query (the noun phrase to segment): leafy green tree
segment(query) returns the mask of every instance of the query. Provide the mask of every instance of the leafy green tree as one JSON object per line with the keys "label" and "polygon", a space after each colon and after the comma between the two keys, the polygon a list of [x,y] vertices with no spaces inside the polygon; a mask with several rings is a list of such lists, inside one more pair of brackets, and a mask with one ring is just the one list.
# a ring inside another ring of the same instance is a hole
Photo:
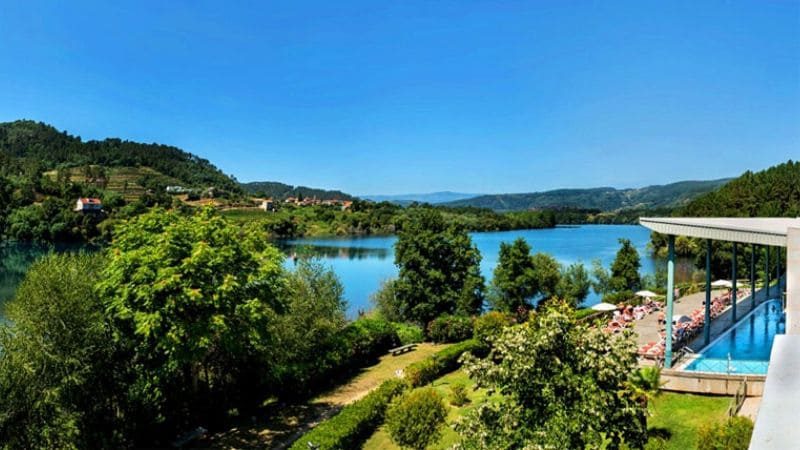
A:
{"label": "leafy green tree", "polygon": [[286,277],[285,299],[281,314],[276,318],[275,333],[280,340],[281,351],[276,362],[276,367],[286,375],[303,380],[309,379],[311,370],[319,365],[325,347],[336,333],[346,326],[346,303],[343,297],[343,286],[333,271],[317,260],[309,259],[300,259],[294,271]]}
{"label": "leafy green tree", "polygon": [[611,275],[610,286],[612,290],[617,292],[624,291],[635,291],[639,289],[641,285],[639,270],[641,266],[639,254],[629,239],[619,239],[621,246],[616,255],[611,267]]}
{"label": "leafy green tree", "polygon": [[121,389],[116,386],[115,369],[116,358],[110,329],[104,317],[103,305],[93,290],[103,259],[95,255],[48,255],[32,265],[5,312],[8,320],[0,328],[0,440],[5,448],[109,448],[123,445],[111,431],[120,426],[116,398]]}
{"label": "leafy green tree", "polygon": [[523,238],[518,238],[512,244],[501,243],[498,264],[494,271],[490,294],[490,299],[494,309],[505,312],[511,312],[515,313],[532,308],[532,303],[537,297],[546,299],[555,295],[560,279],[560,265],[553,257],[544,253],[531,254],[531,248]]}
{"label": "leafy green tree", "polygon": [[533,255],[533,259],[535,270],[535,276],[538,287],[539,293],[543,299],[548,299],[556,295],[556,291],[560,280],[560,275],[561,267],[554,257],[545,253],[539,252]]}
{"label": "leafy green tree", "polygon": [[394,322],[402,322],[406,316],[397,297],[396,283],[396,279],[388,279],[381,282],[380,288],[369,297],[375,307],[379,315],[385,319]]}
{"label": "leafy green tree", "polygon": [[531,254],[531,248],[523,238],[518,238],[511,245],[503,241],[500,245],[498,264],[494,270],[494,275],[490,290],[490,300],[494,309],[505,312],[516,312],[521,308],[530,309],[530,300],[539,294],[540,290],[533,256]]}
{"label": "leafy green tree", "polygon": [[271,367],[276,353],[282,351],[275,343],[272,331],[277,309],[282,309],[281,294],[285,288],[280,252],[254,235],[241,235],[239,229],[207,209],[191,217],[156,209],[120,225],[115,231],[114,240],[108,252],[110,262],[103,271],[99,290],[116,327],[115,342],[128,353],[130,372],[129,401],[135,406],[136,416],[130,419],[139,427],[138,433],[147,433],[148,423],[155,430],[177,430],[196,422],[210,423],[230,405],[259,401],[257,391],[270,377],[270,373],[256,373],[257,367]]}
{"label": "leafy green tree", "polygon": [[481,256],[468,235],[462,228],[447,224],[439,212],[431,209],[417,209],[410,213],[402,225],[395,247],[395,263],[399,268],[399,275],[396,284],[396,296],[405,319],[425,324],[442,314],[450,313],[473,314],[479,312],[483,302],[484,281],[479,268]]}
{"label": "leafy green tree", "polygon": [[611,280],[611,273],[604,267],[599,259],[597,259],[592,261],[592,288],[597,294],[604,295],[612,293]]}
{"label": "leafy green tree", "polygon": [[392,440],[401,447],[416,450],[424,450],[430,444],[437,441],[441,435],[440,430],[447,416],[447,410],[442,398],[434,388],[422,388],[410,392],[396,399],[387,411],[386,423]]}
{"label": "leafy green tree", "polygon": [[480,359],[470,355],[465,358],[464,368],[479,386],[498,391],[502,396],[498,402],[482,405],[455,426],[461,437],[460,449],[513,448],[590,448],[609,438],[617,447],[623,441],[635,448],[642,448],[647,438],[646,413],[631,385],[630,377],[636,368],[635,343],[630,335],[611,336],[589,325],[575,320],[572,307],[565,302],[553,300],[545,304],[527,323],[505,329],[496,340],[488,357]]}
{"label": "leafy green tree", "polygon": [[559,282],[556,288],[556,295],[561,298],[569,302],[574,306],[579,305],[587,296],[591,287],[591,280],[588,272],[582,263],[574,263],[567,267],[562,269]]}

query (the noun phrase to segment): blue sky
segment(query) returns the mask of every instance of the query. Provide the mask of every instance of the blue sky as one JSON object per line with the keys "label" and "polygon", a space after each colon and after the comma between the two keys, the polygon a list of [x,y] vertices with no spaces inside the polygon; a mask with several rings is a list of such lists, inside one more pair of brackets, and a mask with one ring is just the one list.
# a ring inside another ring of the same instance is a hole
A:
{"label": "blue sky", "polygon": [[422,192],[444,190],[468,192],[523,192],[565,187],[632,187],[683,180],[733,176],[800,156],[800,2],[714,2],[410,1],[394,2],[205,2],[201,1],[71,2],[3,1],[0,10],[0,121],[28,118],[43,121],[87,139],[110,136],[175,145],[202,156],[243,181],[268,180],[339,189],[358,194]]}

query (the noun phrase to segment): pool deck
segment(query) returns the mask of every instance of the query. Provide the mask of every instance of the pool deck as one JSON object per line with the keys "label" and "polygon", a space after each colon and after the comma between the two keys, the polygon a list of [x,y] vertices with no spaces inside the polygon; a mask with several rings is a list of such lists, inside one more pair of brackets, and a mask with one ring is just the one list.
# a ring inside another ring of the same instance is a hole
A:
{"label": "pool deck", "polygon": [[[659,334],[664,327],[658,324],[658,313],[653,313],[640,320],[635,322],[634,331],[638,347],[650,342],[657,342],[661,339]],[[696,293],[685,296],[675,301],[673,307],[675,315],[690,315],[695,309],[704,309],[705,291]],[[725,332],[734,324],[732,307],[728,306],[719,317],[711,320],[710,342]],[[748,295],[737,301],[737,322],[752,310],[752,303]],[[705,346],[704,337],[702,331],[685,346],[695,352],[699,351]],[[767,300],[764,288],[756,291],[756,307]],[[781,292],[786,287],[782,278],[780,291],[776,284],[770,287],[770,298],[776,298],[776,293]],[[712,290],[712,299],[726,292],[727,288],[722,290]],[[654,361],[640,358],[640,365],[652,365]]]}

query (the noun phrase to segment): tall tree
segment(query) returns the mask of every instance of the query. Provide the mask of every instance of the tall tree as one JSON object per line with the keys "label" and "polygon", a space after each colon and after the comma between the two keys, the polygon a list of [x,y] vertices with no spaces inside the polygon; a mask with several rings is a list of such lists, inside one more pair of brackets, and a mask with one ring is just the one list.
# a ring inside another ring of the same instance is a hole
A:
{"label": "tall tree", "polygon": [[472,314],[479,312],[483,302],[484,281],[479,268],[481,257],[479,251],[463,228],[446,223],[440,212],[426,207],[412,210],[401,226],[395,246],[395,263],[399,269],[395,296],[406,319],[425,324],[442,314],[449,313]]}
{"label": "tall tree", "polygon": [[618,292],[627,290],[632,291],[638,290],[641,285],[641,279],[639,274],[639,270],[641,266],[640,259],[638,252],[629,239],[619,239],[621,246],[617,253],[614,261],[611,267],[611,276],[610,285],[613,290]]}
{"label": "tall tree", "polygon": [[490,300],[495,310],[514,313],[531,308],[534,300],[538,298],[543,299],[555,296],[560,279],[560,264],[551,256],[542,252],[531,255],[531,248],[522,237],[510,244],[501,242],[498,264],[495,270],[492,282]]}
{"label": "tall tree", "polygon": [[113,448],[125,446],[112,431],[121,424],[115,395],[117,379],[114,375],[114,349],[111,331],[104,317],[103,305],[93,290],[103,259],[96,255],[47,255],[32,265],[13,300],[6,305],[7,321],[0,325],[0,438],[3,448]]}
{"label": "tall tree", "polygon": [[559,282],[556,289],[556,295],[561,298],[567,301],[574,306],[578,306],[588,295],[591,284],[591,280],[588,272],[582,263],[574,263],[567,267],[562,269]]}
{"label": "tall tree", "polygon": [[248,400],[257,401],[258,387],[269,381],[269,372],[256,373],[254,367],[269,367],[279,349],[274,345],[272,332],[276,309],[282,309],[281,294],[284,289],[282,258],[278,250],[253,235],[240,235],[240,229],[207,209],[191,217],[156,209],[121,225],[115,232],[114,240],[108,252],[109,262],[103,271],[99,291],[116,328],[115,340],[129,355],[131,386],[128,391],[131,403],[137,404],[135,421],[141,434],[149,428],[173,432],[197,421],[211,423],[230,405],[246,405]]}
{"label": "tall tree", "polygon": [[521,308],[530,308],[530,300],[540,292],[534,264],[534,259],[530,253],[532,249],[523,238],[519,238],[510,244],[503,241],[500,245],[498,264],[494,271],[494,275],[491,285],[490,300],[494,309],[506,312],[516,312]]}

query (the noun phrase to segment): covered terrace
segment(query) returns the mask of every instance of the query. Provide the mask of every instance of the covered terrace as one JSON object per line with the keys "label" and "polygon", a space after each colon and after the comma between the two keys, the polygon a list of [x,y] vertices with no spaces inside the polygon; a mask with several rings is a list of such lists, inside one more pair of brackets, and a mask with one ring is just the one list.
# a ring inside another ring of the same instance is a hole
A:
{"label": "covered terrace", "polygon": [[[711,244],[713,240],[732,242],[733,256],[731,260],[731,282],[732,298],[737,299],[737,252],[749,246],[750,250],[749,273],[751,289],[755,287],[755,255],[762,250],[766,257],[764,286],[765,298],[780,297],[780,292],[770,293],[770,248],[777,257],[777,278],[781,273],[781,249],[786,248],[786,296],[784,305],[786,317],[786,334],[775,338],[763,396],[750,449],[783,448],[795,448],[800,440],[800,427],[796,426],[796,414],[800,407],[800,382],[794,371],[800,364],[797,359],[800,354],[800,218],[666,218],[640,218],[640,223],[651,230],[668,236],[668,245],[666,317],[673,317],[674,306],[675,236],[683,236],[704,239],[707,247],[706,258],[706,291],[704,333],[705,342],[710,338],[711,324],[709,313],[711,294]],[[673,325],[671,320],[666,320],[664,367],[669,369],[673,363]],[[732,302],[732,324],[737,320],[737,301]],[[753,303],[749,309],[755,307],[755,297],[751,296]]]}

